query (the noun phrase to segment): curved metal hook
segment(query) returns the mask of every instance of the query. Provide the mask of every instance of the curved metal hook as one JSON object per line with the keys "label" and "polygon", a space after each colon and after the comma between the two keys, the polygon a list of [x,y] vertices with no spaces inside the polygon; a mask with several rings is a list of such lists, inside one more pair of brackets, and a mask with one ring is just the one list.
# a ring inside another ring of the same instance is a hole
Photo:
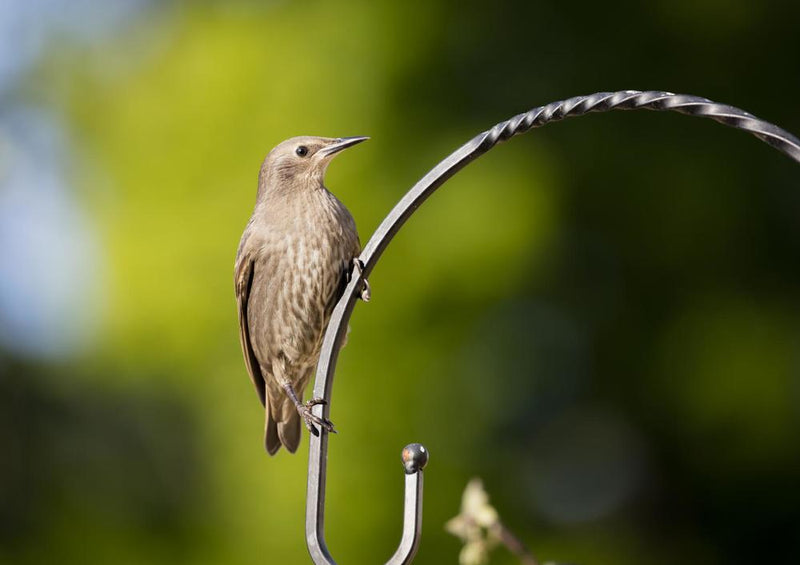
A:
{"label": "curved metal hook", "polygon": [[[364,265],[361,275],[354,274],[333,312],[324,340],[316,374],[313,397],[326,399],[328,404],[314,407],[317,416],[329,417],[333,378],[340,346],[361,287],[362,277],[367,277],[394,236],[413,213],[435,190],[465,166],[501,142],[534,128],[569,117],[618,109],[626,110],[641,109],[668,111],[709,118],[726,125],[747,131],[800,163],[800,139],[780,128],[735,107],[719,104],[703,98],[660,91],[633,91],[629,90],[580,96],[538,107],[500,123],[470,140],[438,164],[410,189],[386,217],[369,240],[360,257]],[[322,429],[319,436],[310,438],[306,523],[307,544],[313,561],[318,565],[335,565],[324,540],[324,510],[328,433]],[[403,450],[406,465],[405,506],[402,540],[399,547],[386,565],[410,564],[418,547],[421,524],[422,468],[427,460],[427,451],[417,443]]]}

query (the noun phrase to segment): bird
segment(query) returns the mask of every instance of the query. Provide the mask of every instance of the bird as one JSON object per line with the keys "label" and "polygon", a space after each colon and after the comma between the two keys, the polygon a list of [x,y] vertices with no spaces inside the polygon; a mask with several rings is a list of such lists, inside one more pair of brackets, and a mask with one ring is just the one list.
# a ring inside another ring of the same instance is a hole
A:
{"label": "bird", "polygon": [[[301,437],[301,420],[312,434],[319,435],[316,426],[335,433],[332,422],[311,413],[313,406],[326,403],[324,399],[316,398],[303,402],[303,394],[319,359],[322,342],[331,314],[347,283],[354,274],[361,277],[364,266],[358,258],[361,248],[355,222],[350,212],[324,185],[324,175],[331,160],[343,150],[369,139],[363,136],[336,138],[301,136],[283,141],[269,152],[260,168],[256,201],[253,213],[242,234],[235,261],[234,278],[238,312],[240,342],[247,370],[265,411],[264,448],[272,456],[283,446],[292,454],[297,450]],[[359,295],[366,302],[370,298],[369,283],[364,278]]]}

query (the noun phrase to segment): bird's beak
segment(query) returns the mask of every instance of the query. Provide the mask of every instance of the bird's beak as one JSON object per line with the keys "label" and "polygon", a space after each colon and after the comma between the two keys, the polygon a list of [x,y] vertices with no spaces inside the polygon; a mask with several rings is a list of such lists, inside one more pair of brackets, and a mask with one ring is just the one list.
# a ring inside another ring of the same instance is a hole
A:
{"label": "bird's beak", "polygon": [[349,147],[369,139],[369,137],[363,136],[357,136],[355,137],[347,137],[334,140],[332,144],[325,147],[319,150],[318,153],[324,156],[331,156]]}

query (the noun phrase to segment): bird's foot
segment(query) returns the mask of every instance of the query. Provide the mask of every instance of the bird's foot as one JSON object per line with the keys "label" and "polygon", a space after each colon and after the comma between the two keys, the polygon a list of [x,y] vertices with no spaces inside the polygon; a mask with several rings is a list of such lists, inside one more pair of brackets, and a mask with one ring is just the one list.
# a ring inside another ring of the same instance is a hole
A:
{"label": "bird's foot", "polygon": [[369,302],[371,296],[371,292],[369,283],[367,279],[363,277],[364,265],[362,261],[356,256],[353,260],[354,273],[357,273],[358,276],[362,278],[363,284],[362,288],[360,292],[360,298],[365,302]]}
{"label": "bird's foot", "polygon": [[317,405],[326,405],[327,401],[322,398],[313,398],[303,403],[297,405],[297,409],[305,424],[309,432],[316,436],[319,436],[319,431],[315,425],[325,429],[328,433],[337,433],[332,422],[328,419],[316,416],[312,412],[312,408]]}

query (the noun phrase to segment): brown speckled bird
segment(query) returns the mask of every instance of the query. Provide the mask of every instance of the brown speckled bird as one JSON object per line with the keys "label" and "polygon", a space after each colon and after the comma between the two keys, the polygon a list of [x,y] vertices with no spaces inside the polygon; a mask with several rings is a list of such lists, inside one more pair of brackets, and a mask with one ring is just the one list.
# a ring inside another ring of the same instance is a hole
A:
{"label": "brown speckled bird", "polygon": [[[326,168],[336,153],[369,138],[364,137],[328,138],[306,136],[292,138],[281,143],[268,154],[261,167],[255,210],[241,238],[235,265],[235,287],[238,304],[240,339],[248,372],[266,412],[265,448],[271,456],[283,445],[292,453],[296,451],[301,438],[301,417],[311,433],[318,433],[314,424],[333,432],[333,423],[312,414],[311,407],[324,401],[316,398],[302,403],[303,393],[315,369],[329,318],[350,273],[350,267],[359,268],[360,245],[354,220],[348,210],[322,183]],[[368,287],[365,283],[361,298],[369,300]]]}

